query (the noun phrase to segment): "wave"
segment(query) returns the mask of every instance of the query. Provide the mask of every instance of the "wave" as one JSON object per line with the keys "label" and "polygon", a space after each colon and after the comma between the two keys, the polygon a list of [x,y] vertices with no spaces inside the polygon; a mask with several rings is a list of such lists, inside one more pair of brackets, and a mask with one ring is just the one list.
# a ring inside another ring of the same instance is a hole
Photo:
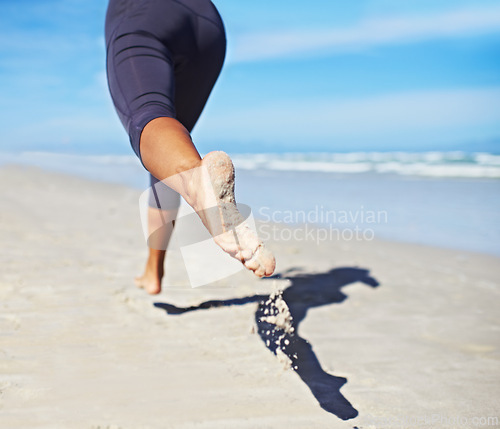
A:
{"label": "wave", "polygon": [[273,154],[241,154],[233,155],[233,160],[237,169],[255,170],[294,171],[311,172],[344,173],[350,174],[363,173],[395,174],[409,176],[415,176],[459,178],[500,178],[500,155],[485,153],[470,153],[454,151],[455,152],[364,152],[342,153],[295,153]]}
{"label": "wave", "polygon": [[[473,153],[454,151],[452,152],[362,152],[340,153],[265,153],[231,154],[236,168],[243,170],[254,170],[313,172],[348,174],[394,174],[404,176],[412,176],[454,178],[479,178],[500,179],[500,155],[482,152]],[[143,172],[143,168],[135,155],[85,155],[30,151],[14,154],[0,153],[0,164],[8,162],[21,163],[70,172],[77,170],[94,171],[93,167],[129,169],[139,175]]]}

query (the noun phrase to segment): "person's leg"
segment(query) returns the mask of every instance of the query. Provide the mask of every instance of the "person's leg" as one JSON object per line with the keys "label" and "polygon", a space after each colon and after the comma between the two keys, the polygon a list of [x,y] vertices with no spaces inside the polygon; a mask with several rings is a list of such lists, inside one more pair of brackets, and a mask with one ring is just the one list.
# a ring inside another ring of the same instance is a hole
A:
{"label": "person's leg", "polygon": [[[118,115],[129,135],[132,147],[139,158],[139,136],[144,125],[152,118],[164,116],[176,117],[174,104],[175,84],[173,68],[174,61],[168,48],[150,31],[143,31],[144,21],[148,19],[153,3],[149,2],[137,3],[118,0],[110,0],[106,20],[107,72],[109,89]],[[149,232],[148,247],[149,253],[143,274],[136,278],[136,284],[152,294],[160,292],[163,273],[163,265],[169,240],[172,232],[173,224],[179,203],[178,193],[176,204],[151,203],[151,197],[148,212],[148,226]],[[163,226],[162,219],[167,219],[170,226]],[[151,178],[151,186],[155,186],[155,179]]]}
{"label": "person's leg", "polygon": [[[189,31],[196,27],[197,33],[170,34],[165,16],[174,22],[172,29],[177,28],[174,19],[177,13],[185,13],[187,9],[178,2],[153,3],[162,7],[169,7],[168,13],[160,14],[149,9],[152,14],[145,17],[146,11],[142,9],[131,16],[140,18],[139,26],[149,31],[140,30],[132,20],[123,20],[116,30],[108,33],[108,76],[110,89],[116,108],[130,136],[132,147],[150,173],[181,194],[197,212],[220,246],[260,276],[272,274],[274,267],[274,258],[262,245],[254,233],[250,231],[237,210],[234,199],[234,169],[227,155],[220,153],[211,153],[202,161],[192,141],[189,133],[201,112],[221,68],[225,49],[225,39],[222,27],[214,23],[214,19],[206,19],[189,13],[189,18],[197,21],[185,27]],[[163,42],[161,33],[165,27],[167,41]],[[160,28],[157,33],[153,31],[155,25]],[[210,207],[215,207],[216,211],[206,211]],[[181,12],[172,9],[181,8]]]}
{"label": "person's leg", "polygon": [[161,284],[164,273],[164,264],[167,248],[173,231],[174,225],[178,210],[177,208],[166,210],[159,209],[152,207],[148,207],[148,227],[149,233],[148,246],[149,252],[145,267],[143,274],[135,279],[135,282],[138,287],[143,288],[150,294],[157,294],[161,292]]}
{"label": "person's leg", "polygon": [[156,177],[164,177],[163,182],[176,191],[192,206],[214,238],[215,242],[226,252],[243,263],[246,267],[260,277],[273,274],[275,266],[274,257],[264,246],[255,233],[244,220],[237,208],[234,196],[234,168],[229,157],[222,152],[211,152],[201,160],[192,142],[189,133],[177,120],[170,118],[156,118],[146,125],[142,134],[140,144],[142,160],[146,168]]}
{"label": "person's leg", "polygon": [[175,97],[176,119],[163,117],[154,119],[145,126],[140,138],[140,152],[144,165],[156,177],[161,178],[184,197],[187,202],[196,210],[204,224],[214,236],[216,243],[232,256],[240,260],[250,269],[260,276],[273,274],[275,264],[274,257],[264,249],[254,232],[250,230],[237,209],[234,197],[234,170],[231,160],[223,153],[210,153],[202,160],[191,138],[190,133],[195,125],[205,105],[219,75],[225,57],[225,34],[222,23],[216,12],[208,20],[191,15],[198,39],[193,41],[195,47],[184,41],[191,38],[183,38],[183,46],[179,48],[185,53],[181,57],[190,58],[175,69]]}
{"label": "person's leg", "polygon": [[171,236],[173,231],[180,203],[180,195],[154,177],[150,175],[150,187],[149,191],[147,219],[148,237],[147,241],[149,252],[143,274],[135,279],[135,282],[138,287],[143,288],[150,294],[157,294],[161,292],[161,285],[164,272],[164,263]]}

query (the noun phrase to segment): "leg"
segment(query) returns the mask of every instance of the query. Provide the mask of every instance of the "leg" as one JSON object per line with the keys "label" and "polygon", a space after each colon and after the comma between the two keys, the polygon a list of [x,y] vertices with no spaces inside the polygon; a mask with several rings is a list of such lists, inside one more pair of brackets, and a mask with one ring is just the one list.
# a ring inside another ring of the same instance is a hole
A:
{"label": "leg", "polygon": [[146,125],[142,134],[140,144],[142,160],[146,168],[156,177],[164,177],[163,182],[176,191],[194,208],[218,245],[231,256],[239,260],[259,277],[272,274],[275,267],[274,256],[265,248],[256,235],[247,225],[237,208],[234,196],[234,168],[228,156],[221,152],[211,152],[202,161],[192,142],[189,133],[178,121],[172,118],[156,118]]}
{"label": "leg", "polygon": [[[140,153],[143,164],[146,168],[154,177],[164,179],[168,177],[174,177],[180,173],[199,167],[201,162],[201,158],[191,139],[190,134],[186,128],[176,119],[167,117],[159,117],[150,121],[144,128],[140,138]],[[168,185],[173,189],[178,192],[184,197],[183,193],[179,192],[183,187],[180,183],[173,187]]]}
{"label": "leg", "polygon": [[255,234],[244,221],[237,209],[234,197],[234,169],[231,161],[227,155],[220,153],[210,153],[202,160],[191,139],[190,133],[203,109],[221,69],[225,51],[225,40],[221,30],[202,20],[198,25],[204,26],[205,42],[209,45],[183,66],[180,72],[175,74],[175,95],[176,119],[165,117],[155,118],[145,125],[140,137],[140,155],[145,166],[155,177],[163,179],[173,189],[180,193],[199,215],[204,224],[214,237],[216,243],[225,251],[240,261],[259,276],[271,275],[275,266],[275,260],[271,253],[265,249]]}
{"label": "leg", "polygon": [[149,254],[143,275],[135,279],[136,285],[143,288],[150,294],[157,294],[161,292],[161,283],[164,271],[164,262],[166,253],[173,230],[175,221],[180,203],[180,195],[150,175],[150,188],[148,206],[148,240]]}
{"label": "leg", "polygon": [[143,275],[136,278],[135,282],[138,287],[143,288],[150,294],[157,294],[161,292],[161,283],[164,273],[164,262],[168,245],[174,226],[174,222],[178,212],[177,208],[169,210],[164,210],[148,207],[148,227],[150,235],[148,242],[149,250],[149,254]]}
{"label": "leg", "polygon": [[[153,2],[146,8],[136,7],[134,3],[127,3],[126,18],[118,20],[117,26],[110,25],[107,33],[108,55],[108,76],[110,91],[118,113],[129,134],[132,147],[150,173],[181,194],[196,211],[219,245],[232,256],[240,260],[259,276],[270,275],[274,269],[274,257],[267,251],[244,222],[236,207],[234,199],[234,168],[228,156],[221,153],[212,153],[201,159],[190,137],[189,133],[201,113],[219,73],[225,55],[225,37],[222,23],[211,2],[200,2],[201,9],[196,13],[179,2]],[[217,214],[208,209],[215,206]]]}
{"label": "leg", "polygon": [[[120,10],[118,1],[110,1],[109,17],[117,16],[113,19],[107,19],[106,37],[107,41],[107,73],[110,92],[117,112],[125,128],[128,132],[133,149],[139,156],[138,141],[142,126],[153,117],[175,116],[174,95],[174,75],[172,71],[173,60],[167,47],[151,34],[138,30],[139,26],[132,18],[126,18],[125,14],[134,15],[133,10],[126,9]],[[149,254],[143,274],[135,279],[137,286],[142,287],[149,293],[156,294],[160,292],[167,246],[172,232],[168,227],[163,227],[162,219],[174,220],[177,213],[178,201],[176,207],[166,207],[172,210],[162,210],[162,205],[151,204],[148,213],[148,227],[150,236],[148,240]],[[133,3],[129,2],[127,8],[135,7]],[[114,24],[122,21],[119,26]],[[155,184],[153,179],[151,185]]]}

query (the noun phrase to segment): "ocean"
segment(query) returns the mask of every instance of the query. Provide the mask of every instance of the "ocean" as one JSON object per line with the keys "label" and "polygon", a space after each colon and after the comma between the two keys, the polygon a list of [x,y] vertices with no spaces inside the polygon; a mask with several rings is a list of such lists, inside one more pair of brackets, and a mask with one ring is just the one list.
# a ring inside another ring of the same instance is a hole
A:
{"label": "ocean", "polygon": [[[368,239],[377,238],[500,255],[500,155],[488,153],[442,152],[357,152],[348,153],[231,154],[235,164],[237,177],[236,194],[238,202],[250,206],[254,218],[298,226],[314,225],[323,235],[314,237],[319,241],[333,239],[341,235],[345,239]],[[25,164],[106,182],[119,183],[145,190],[148,185],[147,175],[135,156],[100,155],[96,156],[59,154],[44,152],[0,153],[0,164]]]}

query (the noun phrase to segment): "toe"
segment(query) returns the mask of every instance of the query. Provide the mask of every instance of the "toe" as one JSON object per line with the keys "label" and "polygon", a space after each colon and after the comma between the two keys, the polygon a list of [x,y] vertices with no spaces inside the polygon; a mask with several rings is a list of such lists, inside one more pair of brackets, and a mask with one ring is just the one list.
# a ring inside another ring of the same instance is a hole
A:
{"label": "toe", "polygon": [[240,252],[240,254],[244,261],[250,260],[252,258],[253,254],[253,252],[249,249],[242,249]]}
{"label": "toe", "polygon": [[261,266],[255,258],[251,258],[251,259],[245,261],[244,264],[247,269],[254,271],[256,270]]}
{"label": "toe", "polygon": [[267,265],[266,264],[265,276],[269,276],[273,274],[275,269],[276,263],[275,259],[273,255],[271,255],[271,259]]}
{"label": "toe", "polygon": [[255,275],[257,275],[259,277],[263,277],[265,274],[265,268],[261,265],[259,265],[258,269],[254,271]]}

